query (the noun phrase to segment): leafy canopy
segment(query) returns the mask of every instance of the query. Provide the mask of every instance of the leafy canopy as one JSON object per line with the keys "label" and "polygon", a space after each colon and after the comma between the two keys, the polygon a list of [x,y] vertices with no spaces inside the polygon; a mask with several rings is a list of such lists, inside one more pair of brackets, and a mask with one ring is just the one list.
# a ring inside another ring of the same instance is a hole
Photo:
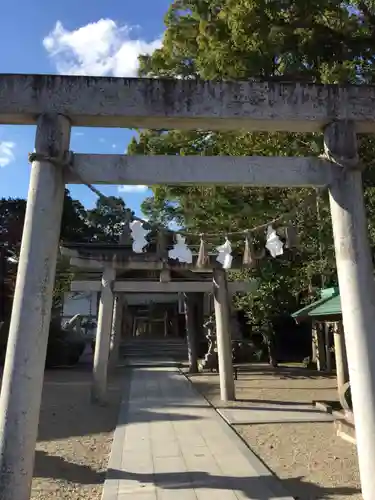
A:
{"label": "leafy canopy", "polygon": [[[315,83],[349,83],[358,84],[374,82],[375,9],[370,2],[342,2],[334,0],[191,0],[175,0],[165,15],[166,28],[161,49],[140,58],[140,74],[144,76],[215,80],[261,80]],[[316,287],[337,283],[327,194],[323,194],[308,210],[299,212],[296,221],[300,236],[300,250],[289,258],[275,260],[265,259],[257,269],[240,273],[241,277],[252,275],[260,278],[260,288],[255,298],[249,297],[240,301],[239,306],[245,308],[253,323],[264,331],[271,331],[272,319],[281,314],[289,314],[303,298],[310,297]],[[153,196],[144,201],[143,208],[149,219],[167,223],[173,220],[187,229],[214,232],[245,229],[263,223],[284,211],[290,210],[304,200],[310,190],[204,186],[183,187],[179,186],[153,187]],[[223,133],[173,130],[169,131],[143,131],[129,144],[129,154],[174,155],[317,155],[322,149],[322,138],[320,134],[307,134]],[[364,180],[371,238],[373,243],[375,234],[374,215],[375,201],[373,185],[374,169],[370,167],[374,157],[374,142],[371,137],[360,137],[360,156],[368,165]]]}

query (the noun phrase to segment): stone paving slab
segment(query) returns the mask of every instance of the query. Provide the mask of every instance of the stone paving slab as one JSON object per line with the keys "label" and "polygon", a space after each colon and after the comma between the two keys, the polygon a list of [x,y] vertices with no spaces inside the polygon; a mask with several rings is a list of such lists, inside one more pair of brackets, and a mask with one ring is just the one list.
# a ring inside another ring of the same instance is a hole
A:
{"label": "stone paving slab", "polygon": [[332,415],[322,411],[311,405],[307,404],[291,405],[293,404],[272,404],[259,402],[259,404],[250,404],[245,408],[221,408],[217,410],[223,418],[230,424],[235,425],[282,423],[317,422],[333,422],[334,419]]}
{"label": "stone paving slab", "polygon": [[205,500],[217,498],[221,500],[251,499],[256,500],[292,500],[279,481],[259,460],[202,396],[197,393],[190,383],[175,367],[158,368],[150,367],[130,369],[131,379],[127,386],[114,439],[102,500]]}

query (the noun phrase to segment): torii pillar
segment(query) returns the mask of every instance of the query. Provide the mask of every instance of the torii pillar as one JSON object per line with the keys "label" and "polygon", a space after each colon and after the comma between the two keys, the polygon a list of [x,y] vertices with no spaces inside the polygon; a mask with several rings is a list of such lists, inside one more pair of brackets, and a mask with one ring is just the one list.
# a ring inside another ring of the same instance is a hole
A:
{"label": "torii pillar", "polygon": [[114,304],[114,298],[113,287],[115,279],[115,270],[109,266],[105,266],[102,277],[97,329],[93,367],[93,376],[91,394],[91,399],[93,403],[104,405],[107,401],[107,380],[110,346],[110,338],[112,327],[112,323]]}
{"label": "torii pillar", "polygon": [[196,304],[197,294],[191,293],[185,293],[184,296],[185,314],[185,318],[187,338],[188,351],[189,365],[189,373],[194,374],[199,373],[198,360],[198,334],[195,308]]}
{"label": "torii pillar", "polygon": [[64,198],[64,156],[69,151],[70,133],[71,129],[69,120],[65,116],[54,114],[45,114],[38,117],[35,147],[36,155],[40,155],[32,164],[26,211],[18,269],[3,377],[0,402],[0,500],[25,500],[30,498],[30,494],[42,391],[52,303],[52,299]]}
{"label": "torii pillar", "polygon": [[110,340],[109,367],[109,371],[113,372],[117,366],[119,361],[119,354],[122,334],[123,314],[126,303],[124,294],[115,294],[113,311],[112,326]]}
{"label": "torii pillar", "polygon": [[375,461],[375,286],[374,271],[369,241],[362,182],[362,176],[358,158],[356,133],[354,123],[341,121],[327,125],[324,135],[326,153],[342,166],[332,166],[333,178],[329,188],[330,203],[343,321],[345,340],[347,351],[356,434],[357,448],[362,489],[363,500],[373,500],[375,489],[374,465]]}
{"label": "torii pillar", "polygon": [[228,292],[228,286],[227,282],[226,271],[222,269],[215,269],[213,275],[214,298],[216,327],[216,332],[218,355],[220,386],[220,392],[222,401],[235,401],[235,386],[233,372],[231,333],[230,308],[230,296]]}

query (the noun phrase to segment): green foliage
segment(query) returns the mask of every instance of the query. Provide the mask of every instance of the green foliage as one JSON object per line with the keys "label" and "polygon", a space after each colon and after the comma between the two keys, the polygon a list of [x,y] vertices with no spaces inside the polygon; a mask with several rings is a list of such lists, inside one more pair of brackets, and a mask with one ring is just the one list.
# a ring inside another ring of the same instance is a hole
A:
{"label": "green foliage", "polygon": [[[22,199],[4,198],[0,200],[0,245],[9,250],[17,257],[20,251],[23,227],[26,210],[26,200]],[[64,204],[61,228],[61,235],[62,239],[69,240],[81,241],[86,238],[91,234],[91,230],[85,219],[85,210],[79,201],[72,199],[68,190],[65,190]],[[56,280],[53,298],[53,307],[57,307],[61,304],[61,300],[64,292],[68,290],[72,275],[69,269],[69,262],[65,259],[59,258],[57,265],[56,276]],[[16,265],[6,264],[6,276],[0,276],[5,282],[6,288],[5,297],[0,297],[3,302],[13,295],[16,277]]]}
{"label": "green foliage", "polygon": [[104,241],[108,243],[117,243],[123,230],[123,223],[126,217],[126,206],[124,201],[122,198],[111,196],[106,199],[98,198],[96,203],[96,207],[86,212],[87,222],[91,228],[92,233],[91,237],[92,241]]}
{"label": "green foliage", "polygon": [[50,327],[46,358],[46,368],[61,366],[73,365],[77,363],[85,348],[85,339],[83,335],[76,332],[72,329],[66,329],[61,327],[59,319],[55,321],[52,321]]}
{"label": "green foliage", "polygon": [[[111,197],[108,201],[98,200],[95,207],[87,211],[80,202],[72,198],[68,190],[65,190],[65,194],[61,228],[61,240],[67,242],[73,242],[77,243],[95,241],[101,241],[110,243],[117,242],[122,230],[126,207],[124,202],[121,198]],[[27,201],[23,199],[8,199],[2,198],[0,202],[0,246],[9,250],[18,256],[20,248]],[[69,264],[69,259],[59,256],[57,264],[55,285],[53,295],[53,310],[58,310],[62,303],[64,293],[69,290],[71,281],[74,276]],[[13,295],[16,276],[16,265],[6,265],[6,277],[0,273],[1,281],[5,280],[6,292],[1,294],[0,299],[3,303],[8,302],[2,309],[9,310],[9,300]],[[114,208],[114,203],[118,208]]]}
{"label": "green foliage", "polygon": [[26,200],[18,198],[13,199],[11,198],[2,198],[0,201],[0,246],[4,247],[15,253],[19,252],[26,208]]}
{"label": "green foliage", "polygon": [[89,241],[93,235],[93,231],[87,220],[87,213],[83,205],[79,201],[72,198],[69,191],[66,188],[65,193],[61,229],[61,240],[68,242],[78,242]]}
{"label": "green foliage", "polygon": [[[121,198],[111,197],[108,201],[98,200],[95,207],[87,211],[78,200],[73,200],[67,189],[65,195],[61,227],[61,240],[68,242],[88,242],[92,241],[117,242],[122,230],[126,207],[124,202]],[[61,328],[59,317],[52,317],[50,328],[46,362],[47,367],[75,364],[81,355],[85,346],[85,341],[79,334]],[[19,255],[26,208],[26,200],[18,199],[0,199],[0,248],[10,250],[15,256]],[[10,324],[10,307],[14,291],[16,275],[16,265],[7,265],[4,273],[0,270],[0,283],[5,279],[6,291],[5,295],[0,288],[1,311],[6,310],[5,321],[0,323],[0,363],[4,359]],[[74,276],[70,266],[69,258],[59,256],[57,263],[55,285],[53,293],[53,299],[52,312],[59,311],[64,295],[70,288],[70,284]],[[114,203],[118,208],[114,208]]]}
{"label": "green foliage", "polygon": [[57,310],[61,308],[63,304],[64,294],[70,290],[70,284],[74,277],[74,273],[71,269],[70,264],[70,259],[67,257],[59,256],[56,267],[56,277],[55,284],[53,292],[53,301],[52,310]]}
{"label": "green foliage", "polygon": [[[85,348],[85,340],[82,334],[77,333],[71,330],[66,330],[61,327],[59,318],[55,319],[52,319],[50,326],[46,359],[46,368],[50,368],[60,366],[73,365],[77,363]],[[10,325],[10,318],[9,318],[3,322],[0,321],[0,363],[4,362]]]}
{"label": "green foliage", "polygon": [[[318,81],[333,83],[348,81],[360,83],[364,80],[373,81],[373,54],[372,50],[374,27],[373,8],[366,6],[367,2],[343,2],[335,0],[232,0],[178,0],[173,2],[165,18],[166,29],[162,47],[150,56],[141,56],[141,73],[154,76],[179,76],[209,79],[248,79]],[[361,17],[353,11],[353,4],[362,10]],[[364,6],[369,13],[364,16]]]}
{"label": "green foliage", "polygon": [[[166,26],[162,47],[152,54],[140,57],[140,75],[151,76],[235,80],[258,80],[318,83],[374,83],[375,8],[368,2],[344,2],[331,0],[175,0],[164,17]],[[325,193],[316,203],[298,212],[295,222],[299,231],[300,243],[299,250],[278,259],[265,258],[255,270],[232,274],[232,278],[257,277],[260,285],[256,296],[239,299],[238,306],[245,309],[253,325],[266,335],[272,333],[272,322],[276,316],[288,314],[302,302],[311,298],[318,287],[335,284],[336,277],[328,198]],[[174,221],[188,229],[200,232],[222,232],[249,229],[300,205],[310,191],[306,189],[285,189],[201,186],[163,186],[153,188],[153,196],[145,201],[142,208],[150,219],[165,222]],[[318,155],[322,150],[321,134],[218,133],[197,131],[143,131],[129,144],[129,154],[171,155],[244,155],[278,156]],[[375,208],[373,159],[375,151],[373,137],[360,137],[360,154],[367,167],[364,178],[366,204],[369,217],[369,233],[373,247],[375,240]]]}

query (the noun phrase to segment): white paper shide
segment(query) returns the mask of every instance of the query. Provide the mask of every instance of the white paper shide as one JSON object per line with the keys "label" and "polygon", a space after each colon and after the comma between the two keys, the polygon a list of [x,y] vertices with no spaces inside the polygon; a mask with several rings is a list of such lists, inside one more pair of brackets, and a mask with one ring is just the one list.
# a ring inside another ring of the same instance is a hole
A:
{"label": "white paper shide", "polygon": [[176,234],[176,242],[174,246],[168,253],[169,258],[176,260],[182,263],[186,263],[191,264],[193,261],[193,256],[192,252],[189,248],[186,243],[186,238],[179,234]]}
{"label": "white paper shide", "polygon": [[142,222],[138,221],[129,222],[129,226],[131,231],[131,236],[133,240],[132,248],[135,253],[144,253],[146,248],[148,244],[146,237],[151,231],[144,229]]}
{"label": "white paper shide", "polygon": [[218,255],[216,260],[222,265],[224,269],[230,269],[232,265],[233,258],[231,254],[232,254],[232,246],[228,238],[226,238],[224,244],[221,245],[217,247]]}
{"label": "white paper shide", "polygon": [[269,225],[267,229],[266,240],[266,245],[265,245],[271,256],[275,258],[276,257],[281,255],[284,253],[283,248],[283,242],[282,242],[277,234],[275,229],[270,225]]}

